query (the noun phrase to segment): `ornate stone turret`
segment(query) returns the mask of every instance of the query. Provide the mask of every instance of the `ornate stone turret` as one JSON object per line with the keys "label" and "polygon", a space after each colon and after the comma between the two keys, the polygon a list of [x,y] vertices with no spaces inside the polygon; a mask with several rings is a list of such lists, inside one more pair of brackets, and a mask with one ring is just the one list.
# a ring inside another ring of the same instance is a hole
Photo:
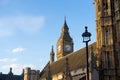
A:
{"label": "ornate stone turret", "polygon": [[92,72],[94,68],[95,70],[96,67],[96,62],[97,58],[94,53],[93,48],[92,46],[91,46],[89,58],[89,71]]}
{"label": "ornate stone turret", "polygon": [[54,54],[55,54],[53,49],[53,45],[51,50],[50,57],[50,63],[51,65],[54,61]]}
{"label": "ornate stone turret", "polygon": [[96,65],[97,58],[94,52],[93,46],[91,46],[89,58],[89,80],[94,80],[99,79],[98,69]]}
{"label": "ornate stone turret", "polygon": [[61,80],[72,80],[72,77],[70,71],[68,60],[68,58],[66,58],[65,71],[63,75],[63,79]]}
{"label": "ornate stone turret", "polygon": [[10,69],[10,73],[9,71],[8,75],[13,75],[11,66]]}
{"label": "ornate stone turret", "polygon": [[39,79],[39,75],[40,71],[38,70],[33,70],[29,67],[26,67],[24,70],[24,80],[38,80]]}

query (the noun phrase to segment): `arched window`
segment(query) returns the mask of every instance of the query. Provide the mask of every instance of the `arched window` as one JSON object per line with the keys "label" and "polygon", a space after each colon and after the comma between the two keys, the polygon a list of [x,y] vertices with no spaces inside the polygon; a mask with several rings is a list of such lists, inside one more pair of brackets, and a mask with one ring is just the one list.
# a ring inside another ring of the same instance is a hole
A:
{"label": "arched window", "polygon": [[111,59],[110,54],[111,53],[107,52],[107,60],[108,68],[112,67],[111,66]]}
{"label": "arched window", "polygon": [[108,9],[108,1],[106,0],[104,0],[103,4],[104,8],[104,10]]}
{"label": "arched window", "polygon": [[116,55],[117,66],[119,69],[120,65],[119,56],[119,53],[117,52],[115,53]]}
{"label": "arched window", "polygon": [[109,43],[109,33],[107,29],[105,35],[105,40],[107,46]]}

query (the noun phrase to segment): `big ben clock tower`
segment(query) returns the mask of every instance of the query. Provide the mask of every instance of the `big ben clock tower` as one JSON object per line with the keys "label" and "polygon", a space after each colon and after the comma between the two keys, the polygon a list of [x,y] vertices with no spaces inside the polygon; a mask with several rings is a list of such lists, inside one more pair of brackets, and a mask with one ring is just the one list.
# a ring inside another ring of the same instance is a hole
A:
{"label": "big ben clock tower", "polygon": [[73,41],[69,33],[69,29],[66,22],[66,20],[65,18],[63,26],[61,30],[61,34],[58,40],[57,45],[57,59],[63,58],[62,57],[67,55],[71,53],[72,51],[73,53]]}

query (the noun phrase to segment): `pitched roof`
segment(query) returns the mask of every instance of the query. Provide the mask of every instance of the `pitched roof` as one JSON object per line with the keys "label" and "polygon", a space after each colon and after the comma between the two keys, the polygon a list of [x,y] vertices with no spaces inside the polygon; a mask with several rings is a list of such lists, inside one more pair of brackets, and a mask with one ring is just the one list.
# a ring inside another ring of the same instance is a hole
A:
{"label": "pitched roof", "polygon": [[[50,70],[52,75],[62,72],[64,72],[65,68],[65,64],[67,64],[65,62],[67,61],[65,61],[67,57],[68,58],[68,62],[69,64],[70,70],[73,70],[86,67],[86,54],[85,56],[86,52],[85,54],[86,49],[85,51],[86,48],[85,47],[75,52],[71,53],[56,61],[51,64],[49,64],[50,66]],[[47,76],[49,68],[48,65],[48,63],[44,69],[44,71],[42,71],[41,78],[45,78]],[[96,42],[92,43],[91,45],[89,45],[88,49],[89,47],[89,51],[91,46],[94,48],[92,49],[96,49]]]}

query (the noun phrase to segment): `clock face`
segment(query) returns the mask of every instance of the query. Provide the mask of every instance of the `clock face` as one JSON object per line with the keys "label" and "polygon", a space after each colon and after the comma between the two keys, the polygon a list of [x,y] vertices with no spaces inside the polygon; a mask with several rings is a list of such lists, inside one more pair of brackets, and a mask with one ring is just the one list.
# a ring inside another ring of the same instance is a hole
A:
{"label": "clock face", "polygon": [[58,49],[58,53],[61,49],[61,46],[59,44]]}
{"label": "clock face", "polygon": [[66,51],[70,51],[71,50],[71,46],[69,45],[65,45],[65,49]]}

